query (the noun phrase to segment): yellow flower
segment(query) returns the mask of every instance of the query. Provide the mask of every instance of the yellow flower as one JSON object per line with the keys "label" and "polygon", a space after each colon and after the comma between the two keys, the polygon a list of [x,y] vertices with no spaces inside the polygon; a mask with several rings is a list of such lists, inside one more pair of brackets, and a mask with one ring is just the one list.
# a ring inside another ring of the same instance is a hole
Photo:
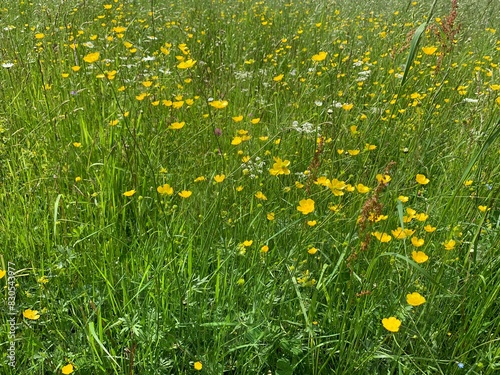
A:
{"label": "yellow flower", "polygon": [[4,277],[6,273],[6,271],[4,270],[0,270],[0,279]]}
{"label": "yellow flower", "polygon": [[136,192],[133,188],[132,190],[127,191],[123,193],[124,196],[129,197],[133,196]]}
{"label": "yellow flower", "polygon": [[360,183],[356,185],[356,188],[359,193],[364,194],[369,192],[370,190],[370,188]]}
{"label": "yellow flower", "polygon": [[436,227],[433,227],[429,224],[427,225],[423,228],[426,232],[431,233],[435,231],[436,229]]}
{"label": "yellow flower", "polygon": [[273,81],[278,82],[279,82],[283,79],[284,75],[285,74],[281,74],[279,75],[274,77],[273,80]]}
{"label": "yellow flower", "polygon": [[205,177],[204,176],[200,176],[196,178],[195,178],[194,182],[200,182],[205,181]]}
{"label": "yellow flower", "polygon": [[323,52],[319,52],[319,53],[312,56],[312,60],[316,62],[320,62],[326,59],[328,53],[321,51]]}
{"label": "yellow flower", "polygon": [[397,239],[405,239],[407,236],[407,234],[403,228],[399,227],[395,230],[391,230],[392,235]]}
{"label": "yellow flower", "polygon": [[424,245],[424,239],[420,239],[416,237],[412,237],[411,239],[412,245],[416,247],[420,247]]}
{"label": "yellow flower", "polygon": [[193,67],[195,65],[196,61],[191,59],[188,59],[188,60],[180,62],[177,66],[177,68],[182,69],[187,69]]}
{"label": "yellow flower", "polygon": [[291,171],[287,168],[290,164],[290,160],[283,160],[279,157],[275,157],[273,158],[275,162],[272,167],[269,171],[271,175],[275,176],[284,174],[289,176],[290,172]]}
{"label": "yellow flower", "polygon": [[349,111],[353,108],[353,104],[344,103],[343,105],[342,103],[342,108],[347,111]]}
{"label": "yellow flower", "polygon": [[224,101],[215,100],[210,102],[209,101],[209,105],[217,109],[221,109],[225,108],[228,104],[228,101],[224,100]]}
{"label": "yellow flower", "polygon": [[314,204],[315,204],[314,200],[310,199],[304,199],[299,202],[299,206],[297,208],[298,211],[305,215],[310,213],[314,211]]}
{"label": "yellow flower", "polygon": [[81,68],[80,66],[72,66],[71,68],[74,72],[78,72]]}
{"label": "yellow flower", "polygon": [[498,97],[497,97],[495,101],[496,101],[496,102],[500,107],[500,96]]}
{"label": "yellow flower", "polygon": [[259,118],[255,118],[250,121],[250,122],[255,125],[256,124],[258,124],[259,123],[261,119]]}
{"label": "yellow flower", "polygon": [[465,187],[466,186],[469,186],[473,184],[473,180],[468,180],[464,182]]}
{"label": "yellow flower", "polygon": [[183,128],[185,124],[184,120],[183,122],[173,122],[169,127],[169,129],[173,130],[177,130]]}
{"label": "yellow flower", "polygon": [[61,368],[62,374],[67,375],[72,374],[74,370],[74,367],[71,363],[64,366]]}
{"label": "yellow flower", "polygon": [[426,302],[426,299],[421,295],[417,292],[414,292],[410,294],[407,294],[406,299],[407,303],[411,305],[412,306],[418,306]]}
{"label": "yellow flower", "polygon": [[346,151],[350,154],[348,155],[354,156],[358,155],[360,152],[360,150],[359,149],[356,149],[352,150],[348,150]]}
{"label": "yellow flower", "polygon": [[422,185],[424,185],[428,184],[430,180],[424,175],[422,174],[417,174],[416,177],[416,182]]}
{"label": "yellow flower", "polygon": [[427,219],[429,215],[428,215],[424,213],[419,213],[414,216],[416,219],[417,220],[422,222],[427,220]]}
{"label": "yellow flower", "polygon": [[241,244],[245,247],[249,247],[253,244],[253,240],[246,240]]}
{"label": "yellow flower", "polygon": [[243,115],[238,116],[232,117],[232,120],[235,122],[239,122],[243,120]]}
{"label": "yellow flower", "polygon": [[401,325],[401,321],[395,317],[388,317],[390,318],[386,318],[382,319],[382,323],[385,329],[386,329],[391,332],[398,332]]}
{"label": "yellow flower", "polygon": [[238,145],[242,143],[243,139],[239,136],[235,136],[231,142],[231,145]]}
{"label": "yellow flower", "polygon": [[376,178],[379,183],[386,184],[390,182],[391,180],[391,176],[386,174],[382,175],[383,174],[378,174],[377,173]]}
{"label": "yellow flower", "polygon": [[380,242],[385,243],[390,242],[392,238],[391,236],[385,233],[376,231],[378,232],[372,232],[371,234],[379,240]]}
{"label": "yellow flower", "polygon": [[221,175],[216,175],[214,178],[214,180],[218,183],[220,183],[224,181],[226,176],[223,174]]}
{"label": "yellow flower", "polygon": [[98,52],[92,52],[94,53],[90,53],[83,57],[83,60],[88,63],[93,63],[99,60],[100,56],[100,53]]}
{"label": "yellow flower", "polygon": [[174,192],[173,188],[167,183],[162,186],[158,186],[157,188],[157,192],[162,195],[172,195]]}
{"label": "yellow flower", "polygon": [[40,318],[39,312],[36,310],[27,309],[23,311],[23,316],[27,319],[32,320],[36,320]]}
{"label": "yellow flower", "polygon": [[424,53],[424,54],[428,55],[432,55],[437,51],[437,47],[436,47],[430,46],[432,47],[423,47],[422,50]]}
{"label": "yellow flower", "polygon": [[267,197],[260,191],[258,191],[255,195],[256,198],[259,199],[263,200],[267,200]]}
{"label": "yellow flower", "polygon": [[311,255],[313,255],[317,253],[318,249],[314,247],[310,248],[309,248],[307,252]]}
{"label": "yellow flower", "polygon": [[43,39],[45,35],[42,33],[37,33],[36,35],[35,33],[35,38],[38,39]]}
{"label": "yellow flower", "polygon": [[75,182],[80,182],[82,180],[80,176],[76,176],[78,177],[75,177]]}
{"label": "yellow flower", "polygon": [[456,245],[456,241],[451,239],[452,240],[445,241],[443,244],[445,250],[450,250],[454,249],[455,245]]}
{"label": "yellow flower", "polygon": [[187,190],[183,190],[177,194],[179,195],[179,196],[183,198],[188,198],[192,195],[192,191]]}
{"label": "yellow flower", "polygon": [[262,246],[260,251],[263,253],[267,253],[269,251],[269,247],[267,245],[263,245],[265,246]]}
{"label": "yellow flower", "polygon": [[429,258],[424,252],[420,251],[412,251],[412,259],[417,263],[422,263],[426,262]]}
{"label": "yellow flower", "polygon": [[76,148],[79,148],[83,145],[79,142],[73,142],[73,146]]}
{"label": "yellow flower", "polygon": [[400,195],[398,198],[398,200],[399,200],[403,203],[404,203],[408,202],[409,198],[410,197]]}
{"label": "yellow flower", "polygon": [[199,361],[198,361],[194,363],[194,369],[197,371],[201,371],[203,366],[202,367],[202,363]]}
{"label": "yellow flower", "polygon": [[267,220],[272,221],[275,219],[275,214],[274,212],[270,212],[269,214],[268,212],[266,216]]}
{"label": "yellow flower", "polygon": [[307,221],[307,225],[311,227],[315,226],[317,223],[317,221],[315,220],[310,220],[312,221]]}
{"label": "yellow flower", "polygon": [[480,205],[479,207],[478,205],[478,209],[482,212],[485,212],[491,209],[487,207],[489,206]]}

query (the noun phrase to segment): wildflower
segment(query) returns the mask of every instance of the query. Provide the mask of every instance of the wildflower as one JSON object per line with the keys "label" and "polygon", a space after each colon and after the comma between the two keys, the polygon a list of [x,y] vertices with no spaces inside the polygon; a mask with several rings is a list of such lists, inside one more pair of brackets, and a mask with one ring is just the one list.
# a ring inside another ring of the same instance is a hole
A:
{"label": "wildflower", "polygon": [[396,228],[398,229],[392,230],[391,231],[392,235],[397,239],[404,239],[408,236],[407,235],[404,229],[400,227]]}
{"label": "wildflower", "polygon": [[262,200],[267,200],[267,197],[260,191],[258,191],[255,195],[256,198]]}
{"label": "wildflower", "polygon": [[342,105],[342,109],[344,109],[346,111],[350,111],[353,107],[354,106],[351,102],[351,104],[345,103],[343,104]]}
{"label": "wildflower", "polygon": [[79,142],[73,142],[73,146],[76,148],[81,148],[82,144]]}
{"label": "wildflower", "polygon": [[370,188],[360,183],[356,185],[356,188],[359,193],[364,194],[370,191]]}
{"label": "wildflower", "polygon": [[5,276],[6,272],[5,270],[0,270],[0,279],[1,279]]}
{"label": "wildflower", "polygon": [[317,221],[315,220],[309,220],[311,221],[307,221],[307,225],[311,227],[315,226],[317,223]]}
{"label": "wildflower", "polygon": [[443,244],[445,250],[450,250],[454,249],[455,245],[456,245],[456,241],[452,239],[451,240],[445,241]]}
{"label": "wildflower", "polygon": [[417,263],[422,263],[426,262],[429,258],[424,252],[420,251],[412,251],[412,259]]}
{"label": "wildflower", "polygon": [[204,176],[200,176],[196,178],[195,178],[194,182],[198,182],[205,181],[205,177]]}
{"label": "wildflower", "polygon": [[401,325],[401,321],[395,317],[388,317],[390,318],[386,318],[382,319],[382,323],[385,329],[386,329],[391,332],[398,332]]}
{"label": "wildflower", "polygon": [[383,174],[377,174],[376,177],[377,181],[382,184],[388,184],[391,180],[391,176],[386,174],[382,175]]}
{"label": "wildflower", "polygon": [[358,149],[354,149],[352,150],[348,150],[346,151],[350,154],[348,155],[354,156],[358,155],[360,152],[360,150]]}
{"label": "wildflower", "polygon": [[411,305],[412,306],[418,306],[426,302],[426,299],[421,295],[417,292],[414,292],[410,294],[407,294],[406,299],[407,303]]}
{"label": "wildflower", "polygon": [[253,240],[246,240],[241,244],[245,247],[249,247],[253,244]]}
{"label": "wildflower", "polygon": [[437,51],[437,47],[436,47],[430,46],[432,47],[423,47],[422,50],[424,53],[424,54],[428,55],[432,55]]}
{"label": "wildflower", "polygon": [[209,105],[217,109],[221,109],[225,108],[228,104],[228,101],[223,101],[215,100],[217,101],[213,101],[209,102]]}
{"label": "wildflower", "polygon": [[66,365],[61,368],[62,374],[68,375],[73,373],[74,369],[74,367],[71,363]]}
{"label": "wildflower", "polygon": [[98,61],[100,57],[100,53],[98,52],[92,52],[94,53],[90,53],[83,57],[83,60],[88,63],[90,64]]}
{"label": "wildflower", "polygon": [[39,312],[36,310],[27,309],[23,311],[23,316],[27,319],[32,320],[36,320],[40,318]]}
{"label": "wildflower", "polygon": [[238,136],[236,136],[232,139],[231,144],[232,145],[237,145],[241,144],[243,140],[242,137]]}
{"label": "wildflower", "polygon": [[436,227],[433,227],[429,224],[427,225],[423,228],[426,232],[431,233],[435,231],[436,229]]}
{"label": "wildflower", "polygon": [[290,164],[290,160],[283,160],[278,157],[274,157],[276,158],[273,158],[275,162],[272,167],[269,171],[271,175],[275,176],[283,174],[288,175],[290,174],[290,170],[287,168]]}
{"label": "wildflower", "polygon": [[223,174],[221,175],[216,175],[214,178],[214,180],[218,183],[220,183],[224,181],[226,176]]}
{"label": "wildflower", "polygon": [[412,245],[416,247],[420,247],[424,245],[424,239],[420,239],[416,237],[412,237],[411,240]]}
{"label": "wildflower", "polygon": [[174,192],[173,188],[167,183],[165,184],[157,187],[157,192],[162,195],[172,195]]}
{"label": "wildflower", "polygon": [[273,212],[269,212],[271,213],[267,213],[266,216],[267,220],[272,221],[275,219],[275,213]]}
{"label": "wildflower", "polygon": [[177,68],[182,69],[187,69],[193,67],[195,65],[196,61],[191,59],[188,59],[188,60],[180,62],[177,66]]}
{"label": "wildflower", "polygon": [[428,184],[430,180],[424,175],[422,174],[417,174],[416,177],[416,182],[422,185],[424,185]]}
{"label": "wildflower", "polygon": [[238,116],[232,117],[232,120],[237,123],[238,122],[242,121],[243,119],[243,115]]}
{"label": "wildflower", "polygon": [[261,119],[259,118],[255,118],[250,121],[250,122],[255,125],[256,124],[258,124],[259,123]]}
{"label": "wildflower", "polygon": [[133,196],[136,192],[133,188],[132,190],[127,191],[122,194],[126,197],[130,197]]}
{"label": "wildflower", "polygon": [[37,33],[36,35],[35,33],[35,38],[38,39],[42,39],[46,36],[42,33]]}
{"label": "wildflower", "polygon": [[310,213],[314,211],[314,204],[315,204],[314,200],[310,199],[304,199],[299,202],[299,206],[297,208],[298,211],[305,215]]}
{"label": "wildflower", "polygon": [[173,130],[177,130],[183,128],[185,124],[185,122],[173,122],[169,127],[169,129]]}
{"label": "wildflower", "polygon": [[240,278],[239,280],[238,278],[237,285],[241,286],[244,285],[245,281],[245,280],[244,278]]}
{"label": "wildflower", "polygon": [[314,247],[310,247],[312,248],[309,248],[307,252],[311,255],[313,255],[317,253],[318,249]]}
{"label": "wildflower", "polygon": [[201,371],[203,366],[202,367],[202,363],[199,361],[198,361],[194,363],[194,369],[197,371]]}
{"label": "wildflower", "polygon": [[429,215],[424,213],[419,213],[414,216],[416,220],[421,221],[421,222],[426,221]]}
{"label": "wildflower", "polygon": [[408,202],[409,198],[409,197],[401,195],[398,197],[398,201],[399,200],[403,203],[404,203]]}
{"label": "wildflower", "polygon": [[179,195],[179,196],[185,199],[190,197],[192,195],[192,191],[187,190],[183,190],[177,194]]}
{"label": "wildflower", "polygon": [[375,232],[370,233],[380,241],[380,242],[385,243],[390,242],[392,239],[393,238],[389,235],[383,232],[378,232],[379,231]]}
{"label": "wildflower", "polygon": [[269,247],[266,245],[265,245],[261,247],[260,251],[263,253],[267,253],[269,251]]}
{"label": "wildflower", "polygon": [[279,82],[283,79],[284,75],[285,74],[281,74],[279,75],[274,77],[273,80],[273,81],[278,82]]}
{"label": "wildflower", "polygon": [[312,60],[315,62],[320,62],[326,59],[326,57],[328,53],[326,52],[319,52],[319,53],[312,56]]}
{"label": "wildflower", "polygon": [[487,207],[489,206],[479,205],[478,208],[481,212],[487,212],[490,208]]}

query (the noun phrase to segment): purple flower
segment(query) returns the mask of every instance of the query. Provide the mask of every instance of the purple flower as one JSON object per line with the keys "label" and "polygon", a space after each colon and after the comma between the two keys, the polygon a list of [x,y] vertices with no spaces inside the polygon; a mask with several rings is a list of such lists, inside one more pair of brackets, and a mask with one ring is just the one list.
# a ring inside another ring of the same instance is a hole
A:
{"label": "purple flower", "polygon": [[217,136],[221,136],[222,134],[222,130],[219,128],[215,128],[214,130],[214,134]]}

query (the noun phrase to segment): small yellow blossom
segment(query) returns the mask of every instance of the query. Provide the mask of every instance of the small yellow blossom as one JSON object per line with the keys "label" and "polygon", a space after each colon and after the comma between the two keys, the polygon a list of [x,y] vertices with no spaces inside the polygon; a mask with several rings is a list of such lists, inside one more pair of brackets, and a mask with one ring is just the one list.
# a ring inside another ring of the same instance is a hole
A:
{"label": "small yellow blossom", "polygon": [[129,197],[133,196],[136,192],[133,188],[132,190],[127,191],[123,193],[124,196]]}
{"label": "small yellow blossom", "polygon": [[410,294],[407,294],[406,299],[407,303],[411,305],[412,306],[418,306],[425,303],[426,301],[426,299],[421,295],[417,292],[414,292]]}
{"label": "small yellow blossom", "polygon": [[172,195],[174,192],[173,188],[167,183],[165,184],[157,187],[157,192],[162,195]]}
{"label": "small yellow blossom", "polygon": [[266,216],[267,220],[272,221],[275,219],[275,213],[273,212],[269,212],[271,213],[267,213]]}
{"label": "small yellow blossom", "polygon": [[424,53],[424,54],[428,55],[432,55],[437,51],[437,47],[436,47],[430,46],[432,47],[423,47],[422,50]]}
{"label": "small yellow blossom", "polygon": [[427,225],[423,228],[427,233],[431,233],[435,231],[438,228],[434,227],[433,227],[429,224]]}
{"label": "small yellow blossom", "polygon": [[416,247],[420,247],[424,245],[424,239],[420,238],[420,239],[416,237],[412,237],[411,240],[412,245]]}
{"label": "small yellow blossom", "polygon": [[224,181],[226,177],[224,174],[220,174],[222,175],[218,175],[214,176],[214,180],[218,183],[220,183]]}
{"label": "small yellow blossom", "polygon": [[32,320],[36,320],[40,318],[40,315],[38,311],[36,310],[27,309],[23,311],[23,316],[27,319]]}
{"label": "small yellow blossom", "polygon": [[192,195],[192,191],[186,190],[182,190],[182,191],[177,194],[180,196],[180,197],[185,199],[190,197]]}
{"label": "small yellow blossom", "polygon": [[424,252],[420,251],[412,251],[412,259],[417,263],[422,263],[426,262],[429,258]]}
{"label": "small yellow blossom", "polygon": [[456,244],[456,241],[452,239],[451,240],[445,241],[443,244],[445,250],[453,250]]}
{"label": "small yellow blossom", "polygon": [[380,242],[385,243],[390,242],[392,239],[392,237],[386,233],[380,232],[376,231],[378,232],[372,232],[371,234],[379,240]]}
{"label": "small yellow blossom", "polygon": [[310,247],[312,248],[309,248],[307,252],[311,255],[313,255],[317,253],[318,249],[314,247]]}
{"label": "small yellow blossom", "polygon": [[258,124],[259,123],[261,119],[259,118],[255,118],[250,121],[250,122],[255,125],[256,124]]}
{"label": "small yellow blossom", "polygon": [[266,245],[265,245],[261,247],[260,251],[263,253],[267,253],[269,251],[269,247]]}
{"label": "small yellow blossom", "polygon": [[71,363],[66,365],[61,368],[62,374],[67,375],[72,374],[74,370],[74,366]]}
{"label": "small yellow blossom", "polygon": [[183,128],[185,124],[185,122],[173,122],[169,127],[169,129],[174,130],[178,130]]}
{"label": "small yellow blossom", "polygon": [[224,100],[224,101],[215,100],[210,102],[209,101],[209,105],[217,109],[222,109],[228,106],[228,101]]}
{"label": "small yellow blossom", "polygon": [[382,319],[382,323],[385,329],[386,329],[391,332],[398,332],[401,325],[401,321],[395,317],[388,317],[390,318],[386,318]]}
{"label": "small yellow blossom", "polygon": [[267,197],[261,192],[263,191],[258,191],[255,195],[256,198],[262,200],[267,200]]}
{"label": "small yellow blossom", "polygon": [[243,115],[239,115],[239,116],[232,117],[232,120],[237,123],[238,122],[242,121],[243,119]]}
{"label": "small yellow blossom", "polygon": [[199,361],[198,361],[194,363],[194,369],[197,371],[201,371],[203,366],[202,367],[202,363]]}
{"label": "small yellow blossom", "polygon": [[193,67],[196,63],[196,61],[191,59],[188,59],[188,60],[180,62],[177,66],[177,68],[182,69],[187,69]]}
{"label": "small yellow blossom", "polygon": [[312,60],[315,62],[320,62],[326,59],[328,53],[321,51],[323,52],[319,52],[319,53],[312,56]]}
{"label": "small yellow blossom", "polygon": [[98,61],[100,57],[100,53],[98,52],[92,52],[94,53],[90,53],[83,57],[83,60],[88,63],[90,64]]}
{"label": "small yellow blossom", "polygon": [[314,200],[310,199],[304,199],[299,202],[299,206],[297,208],[298,211],[305,215],[310,213],[314,211],[315,207],[314,208],[315,203]]}
{"label": "small yellow blossom", "polygon": [[428,184],[430,180],[424,175],[422,174],[417,174],[416,177],[416,182],[422,185],[424,185]]}

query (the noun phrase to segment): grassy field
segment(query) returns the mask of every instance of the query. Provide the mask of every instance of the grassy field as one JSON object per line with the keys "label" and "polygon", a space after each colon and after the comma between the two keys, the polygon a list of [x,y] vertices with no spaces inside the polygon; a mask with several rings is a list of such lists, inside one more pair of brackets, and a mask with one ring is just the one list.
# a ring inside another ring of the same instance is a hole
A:
{"label": "grassy field", "polygon": [[491,374],[500,372],[500,4],[494,0],[338,1],[120,0],[41,1],[11,0],[0,6],[0,282],[2,288],[1,374],[353,374]]}

